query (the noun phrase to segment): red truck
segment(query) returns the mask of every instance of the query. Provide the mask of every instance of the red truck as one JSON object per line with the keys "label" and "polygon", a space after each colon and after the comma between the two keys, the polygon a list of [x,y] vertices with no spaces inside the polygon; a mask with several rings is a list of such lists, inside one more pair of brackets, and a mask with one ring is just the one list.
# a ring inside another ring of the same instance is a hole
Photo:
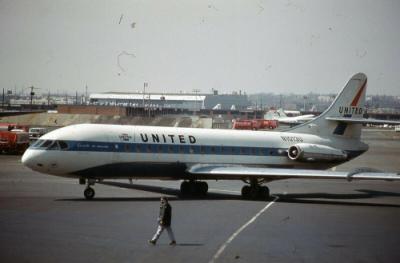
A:
{"label": "red truck", "polygon": [[28,132],[28,128],[30,127],[24,125],[20,125],[15,123],[0,123],[0,131],[10,131],[14,129],[18,129],[22,130],[26,132]]}
{"label": "red truck", "polygon": [[274,129],[278,127],[278,122],[275,120],[256,119],[253,119],[249,120],[235,120],[233,124],[233,129],[250,130],[259,130],[270,129]]}
{"label": "red truck", "polygon": [[29,133],[25,129],[26,127],[15,125],[17,124],[10,124],[0,124],[0,153],[23,154],[25,150],[29,147]]}

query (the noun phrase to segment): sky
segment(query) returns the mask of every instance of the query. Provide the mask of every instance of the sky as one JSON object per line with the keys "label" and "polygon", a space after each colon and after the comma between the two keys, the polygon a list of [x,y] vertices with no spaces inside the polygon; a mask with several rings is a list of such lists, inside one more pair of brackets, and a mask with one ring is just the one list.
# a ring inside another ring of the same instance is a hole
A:
{"label": "sky", "polygon": [[338,93],[352,75],[362,71],[368,75],[368,94],[400,95],[400,1],[379,0],[272,0],[223,0],[217,1],[165,0],[161,1],[149,0],[92,1],[86,0],[0,0],[0,88],[21,90],[33,86],[41,89],[36,92],[84,92],[87,84],[89,92],[134,92],[143,90],[144,82],[149,83],[145,92],[192,92],[198,90],[203,93],[210,93],[214,88],[222,94],[240,90],[249,94],[262,92],[282,94],[293,93]]}

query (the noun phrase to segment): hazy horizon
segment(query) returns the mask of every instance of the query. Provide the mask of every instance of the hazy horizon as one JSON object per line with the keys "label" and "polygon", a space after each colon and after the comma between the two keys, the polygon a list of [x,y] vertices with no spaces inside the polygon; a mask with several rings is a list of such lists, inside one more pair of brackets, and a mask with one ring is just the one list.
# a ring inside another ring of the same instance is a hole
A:
{"label": "hazy horizon", "polygon": [[149,83],[146,92],[192,92],[197,89],[202,93],[210,93],[213,88],[221,93],[244,92],[248,93],[305,94],[311,92],[323,94],[337,94],[354,73],[363,72],[368,76],[368,95],[400,95],[399,73],[400,63],[400,30],[400,1],[372,1],[356,0],[320,1],[316,0],[258,1],[127,1],[100,1],[0,0],[0,30],[2,37],[0,44],[0,88],[22,90],[32,85],[38,88],[37,93],[46,93],[49,89],[53,93],[83,93],[87,84],[89,93],[100,92],[129,92],[142,91],[144,82]]}
{"label": "hazy horizon", "polygon": [[[282,93],[270,92],[259,92],[249,93],[245,92],[241,95],[255,96],[256,95],[289,96],[319,95],[320,96],[331,96],[333,99],[342,89],[341,87],[336,93],[332,92],[328,93],[315,92],[311,91],[305,93],[297,92],[299,93],[293,92]],[[59,96],[61,97],[67,95],[70,97],[75,97],[77,91],[79,96],[85,95],[85,91],[78,90],[74,91],[75,90],[71,90],[67,92],[60,91],[52,92],[49,94],[52,96]],[[179,94],[206,95],[212,95],[211,91],[209,92],[195,93],[190,91],[185,93],[184,91],[181,93],[170,92],[170,94]],[[400,95],[376,94],[372,94],[371,92],[367,92],[366,97],[375,96],[380,96],[385,97],[383,96],[394,97],[400,99]],[[102,91],[101,92],[95,91],[88,91],[88,95],[96,93],[126,93],[128,94],[133,92],[117,91]],[[169,94],[168,92],[156,91],[148,91],[144,94],[165,94],[163,95]],[[49,93],[35,90],[35,96],[41,96],[46,97]],[[18,93],[21,89],[17,89],[17,95],[29,96],[30,89],[24,89],[24,94]],[[232,95],[235,91],[234,92],[218,93],[218,95]],[[14,89],[9,89],[12,90],[14,94]],[[234,94],[239,95],[239,92]],[[137,91],[141,94],[143,92]],[[5,88],[5,94],[7,91]],[[2,92],[0,89],[0,93]]]}

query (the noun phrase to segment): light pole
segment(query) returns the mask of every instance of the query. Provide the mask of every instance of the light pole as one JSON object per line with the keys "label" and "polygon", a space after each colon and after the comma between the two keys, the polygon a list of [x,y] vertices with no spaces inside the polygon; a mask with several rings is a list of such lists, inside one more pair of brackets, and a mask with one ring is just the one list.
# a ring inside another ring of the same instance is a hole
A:
{"label": "light pole", "polygon": [[200,111],[200,106],[198,110],[198,93],[201,91],[198,89],[193,89],[193,91],[195,94],[195,111],[198,111],[196,110]]}
{"label": "light pole", "polygon": [[33,100],[33,96],[35,95],[34,89],[40,89],[38,88],[34,88],[36,87],[32,86],[28,88],[31,90],[30,93],[30,108],[32,109]]}
{"label": "light pole", "polygon": [[145,107],[145,92],[146,88],[148,85],[148,83],[146,82],[144,82],[143,93],[143,110]]}
{"label": "light pole", "polygon": [[5,95],[5,93],[4,89],[3,87],[2,100],[2,110],[4,110]]}
{"label": "light pole", "polygon": [[304,101],[303,104],[303,110],[305,113],[306,109],[307,108],[305,108],[307,96],[303,96]]}

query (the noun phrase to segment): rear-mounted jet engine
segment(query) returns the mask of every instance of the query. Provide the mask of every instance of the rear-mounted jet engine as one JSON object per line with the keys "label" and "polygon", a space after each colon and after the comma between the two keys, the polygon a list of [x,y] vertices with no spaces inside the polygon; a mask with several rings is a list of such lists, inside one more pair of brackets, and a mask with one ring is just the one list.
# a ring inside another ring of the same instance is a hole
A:
{"label": "rear-mounted jet engine", "polygon": [[330,162],[334,162],[343,161],[347,159],[347,154],[342,150],[327,146],[323,145],[304,143],[300,143],[292,146],[288,149],[288,155],[289,159],[298,161],[303,162],[313,162],[317,161]]}

